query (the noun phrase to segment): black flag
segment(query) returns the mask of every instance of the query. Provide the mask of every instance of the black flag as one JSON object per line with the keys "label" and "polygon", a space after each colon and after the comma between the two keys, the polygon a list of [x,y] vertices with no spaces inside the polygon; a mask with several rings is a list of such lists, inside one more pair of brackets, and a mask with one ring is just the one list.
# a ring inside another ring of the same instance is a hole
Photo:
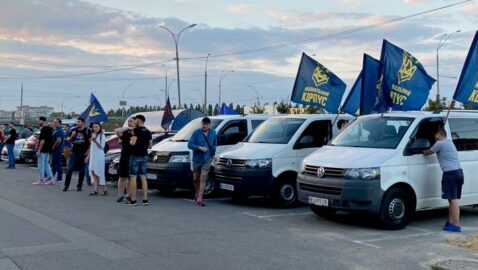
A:
{"label": "black flag", "polygon": [[174,119],[175,118],[173,114],[172,109],[170,102],[169,97],[168,97],[164,111],[161,123],[161,127],[166,131],[167,131],[170,125]]}

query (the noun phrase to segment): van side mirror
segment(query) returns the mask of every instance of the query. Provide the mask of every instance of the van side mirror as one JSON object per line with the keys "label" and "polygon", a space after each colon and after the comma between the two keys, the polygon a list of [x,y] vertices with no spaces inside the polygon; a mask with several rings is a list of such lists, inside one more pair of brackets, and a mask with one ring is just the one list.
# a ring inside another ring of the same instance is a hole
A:
{"label": "van side mirror", "polygon": [[410,154],[418,154],[422,152],[422,151],[430,148],[430,142],[426,139],[416,139],[408,148]]}

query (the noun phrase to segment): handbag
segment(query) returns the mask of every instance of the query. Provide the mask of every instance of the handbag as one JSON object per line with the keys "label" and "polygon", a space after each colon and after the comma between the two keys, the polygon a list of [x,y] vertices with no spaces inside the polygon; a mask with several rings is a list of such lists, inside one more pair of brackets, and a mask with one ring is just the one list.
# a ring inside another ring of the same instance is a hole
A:
{"label": "handbag", "polygon": [[213,157],[212,148],[210,144],[206,135],[202,132],[201,133],[206,141],[207,144],[209,149],[209,153],[211,158]]}

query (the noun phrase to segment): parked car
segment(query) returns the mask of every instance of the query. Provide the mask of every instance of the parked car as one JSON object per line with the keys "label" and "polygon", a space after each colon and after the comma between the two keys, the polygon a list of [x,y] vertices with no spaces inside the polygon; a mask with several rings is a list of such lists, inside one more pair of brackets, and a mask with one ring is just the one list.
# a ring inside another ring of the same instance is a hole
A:
{"label": "parked car", "polygon": [[[111,150],[106,154],[105,158],[105,162],[107,166],[107,178],[111,179],[112,180],[118,180],[119,161],[121,152],[121,149],[113,149],[115,150]],[[160,133],[156,133],[152,135],[152,144],[154,145],[169,137],[173,135],[174,134],[168,133],[169,134]]]}
{"label": "parked car", "polygon": [[[18,162],[24,162],[24,160],[22,160],[20,155],[21,151],[22,150],[26,140],[24,139],[18,139],[15,141],[14,154],[15,160]],[[6,145],[1,152],[1,156],[2,160],[7,161],[8,161],[8,155]]]}
{"label": "parked car", "polygon": [[248,139],[234,146],[219,154],[215,170],[215,179],[220,189],[232,192],[234,197],[245,199],[250,195],[271,197],[278,206],[293,206],[297,201],[296,179],[300,163],[304,157],[326,144],[339,130],[336,123],[343,119],[351,121],[352,117],[345,115],[321,114],[312,114],[310,115],[292,115],[270,118],[260,125]]}
{"label": "parked car", "polygon": [[[189,150],[187,144],[193,132],[201,126],[201,119],[198,118],[192,121],[181,129],[176,135],[155,145],[149,155],[149,160],[147,170],[147,175],[148,183],[156,187],[163,193],[171,193],[177,188],[192,189],[192,174],[191,161],[192,151]],[[258,126],[265,120],[271,117],[270,115],[223,115],[211,117],[211,128],[216,130],[218,137],[218,145],[216,155],[244,139]],[[208,180],[205,193],[209,194],[213,191],[215,187],[213,179],[214,164],[213,164],[209,180]]]}
{"label": "parked car", "polygon": [[375,214],[387,229],[401,229],[406,227],[415,211],[444,207],[448,207],[448,201],[441,198],[441,187],[440,182],[442,174],[436,155],[424,156],[422,150],[427,149],[436,142],[435,134],[439,127],[444,127],[457,148],[465,178],[460,204],[464,206],[478,204],[478,182],[473,181],[478,173],[478,112],[453,111],[445,124],[445,113],[417,112],[394,112],[364,116],[360,117],[346,127],[329,145],[318,150],[304,159],[298,179],[299,200],[311,205],[312,211],[318,215],[329,216],[340,210],[351,212],[363,212]]}
{"label": "parked car", "polygon": [[27,163],[35,163],[37,159],[36,154],[39,144],[39,132],[35,132],[34,134],[27,139],[26,139],[24,144],[20,153],[20,159],[26,162]]}

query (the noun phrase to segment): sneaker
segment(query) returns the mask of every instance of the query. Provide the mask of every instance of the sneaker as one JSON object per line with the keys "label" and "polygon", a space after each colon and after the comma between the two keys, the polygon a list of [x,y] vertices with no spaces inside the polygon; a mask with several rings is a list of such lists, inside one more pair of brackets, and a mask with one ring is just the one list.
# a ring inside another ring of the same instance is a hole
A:
{"label": "sneaker", "polygon": [[64,192],[68,191],[68,189],[69,188],[65,187],[61,190]]}
{"label": "sneaker", "polygon": [[55,185],[56,183],[56,181],[55,180],[51,180],[45,183],[48,185]]}
{"label": "sneaker", "polygon": [[78,189],[75,191],[80,192],[82,191],[82,188],[76,188]]}
{"label": "sneaker", "polygon": [[125,196],[121,195],[120,197],[119,195],[116,201],[118,203],[122,202],[124,200]]}
{"label": "sneaker", "polygon": [[127,202],[126,201],[125,205],[130,206],[137,206],[137,202],[135,201],[131,201],[131,200]]}
{"label": "sneaker", "polygon": [[447,220],[445,224],[444,223],[443,228],[447,227],[452,224]]}
{"label": "sneaker", "polygon": [[449,224],[449,226],[443,228],[444,231],[459,233],[461,232],[461,227],[459,226],[457,226],[453,224]]}
{"label": "sneaker", "polygon": [[149,205],[149,201],[148,200],[144,200],[143,198],[142,203],[142,205],[146,206]]}
{"label": "sneaker", "polygon": [[206,205],[202,199],[198,199],[196,202],[197,205],[201,207],[207,206]]}
{"label": "sneaker", "polygon": [[42,185],[46,183],[42,180],[38,180],[32,184],[37,185]]}

